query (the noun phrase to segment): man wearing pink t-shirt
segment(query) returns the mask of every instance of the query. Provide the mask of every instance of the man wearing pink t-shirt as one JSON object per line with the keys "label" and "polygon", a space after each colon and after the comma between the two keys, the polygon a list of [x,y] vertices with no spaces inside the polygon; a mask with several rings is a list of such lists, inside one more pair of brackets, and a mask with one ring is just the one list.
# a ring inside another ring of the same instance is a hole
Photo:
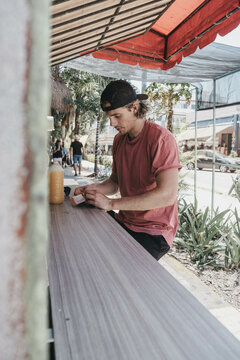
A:
{"label": "man wearing pink t-shirt", "polygon": [[[106,113],[110,120],[110,125],[120,132],[115,136],[113,146],[113,158],[112,173],[109,179],[101,183],[80,187],[75,190],[75,195],[82,194],[88,203],[109,212],[121,226],[153,256],[158,260],[169,250],[177,230],[178,219],[177,204],[178,171],[181,167],[176,142],[172,134],[165,128],[145,120],[147,106],[145,102],[147,95],[143,94],[137,94],[129,83],[123,80],[117,80],[110,83],[103,92],[101,98],[101,107]],[[120,190],[121,198],[113,199],[106,196],[115,193]],[[119,210],[118,214],[112,210]]]}

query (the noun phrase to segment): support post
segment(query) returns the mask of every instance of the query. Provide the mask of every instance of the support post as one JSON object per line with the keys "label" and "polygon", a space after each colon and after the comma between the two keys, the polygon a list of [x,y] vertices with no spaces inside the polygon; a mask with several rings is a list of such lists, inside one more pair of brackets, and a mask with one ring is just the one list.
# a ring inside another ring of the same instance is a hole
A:
{"label": "support post", "polygon": [[216,124],[216,79],[214,79],[213,82],[213,146],[213,155],[212,178],[212,184],[211,209],[211,215],[213,215],[214,209],[215,188],[215,148],[216,130],[215,126]]}
{"label": "support post", "polygon": [[196,208],[197,190],[197,119],[198,101],[198,89],[199,88],[195,87],[195,120],[194,124],[195,128],[195,144],[194,161],[194,205]]}

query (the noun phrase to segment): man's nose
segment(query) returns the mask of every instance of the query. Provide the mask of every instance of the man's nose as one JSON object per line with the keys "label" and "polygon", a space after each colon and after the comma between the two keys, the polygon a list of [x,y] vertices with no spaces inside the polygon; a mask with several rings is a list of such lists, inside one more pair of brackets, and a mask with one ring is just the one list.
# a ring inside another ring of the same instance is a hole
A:
{"label": "man's nose", "polygon": [[117,124],[117,120],[113,118],[110,118],[110,126],[115,127]]}

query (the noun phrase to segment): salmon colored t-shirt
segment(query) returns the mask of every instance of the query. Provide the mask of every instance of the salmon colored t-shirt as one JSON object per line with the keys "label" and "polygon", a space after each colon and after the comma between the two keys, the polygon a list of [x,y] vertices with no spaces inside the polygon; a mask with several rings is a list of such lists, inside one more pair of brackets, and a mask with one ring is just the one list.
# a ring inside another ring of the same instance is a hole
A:
{"label": "salmon colored t-shirt", "polygon": [[[133,196],[144,193],[156,187],[156,177],[162,171],[173,168],[181,169],[177,145],[173,136],[167,129],[146,120],[143,128],[140,134],[135,138],[130,140],[127,134],[123,135],[117,134],[114,139],[113,148],[113,160],[112,173],[113,179],[117,178],[120,191],[122,197],[126,197]],[[144,211],[120,211],[115,216],[119,221],[123,223],[130,229],[136,232],[143,232],[154,235],[162,234],[171,247],[177,229],[178,219],[177,200],[173,205],[162,208]]]}

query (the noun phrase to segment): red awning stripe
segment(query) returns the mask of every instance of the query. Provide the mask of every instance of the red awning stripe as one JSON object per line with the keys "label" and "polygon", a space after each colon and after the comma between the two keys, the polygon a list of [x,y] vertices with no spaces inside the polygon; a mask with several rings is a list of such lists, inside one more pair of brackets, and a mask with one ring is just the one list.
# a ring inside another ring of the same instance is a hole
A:
{"label": "red awning stripe", "polygon": [[[152,69],[160,68],[164,70],[168,69],[181,62],[182,58],[188,56],[196,51],[197,47],[202,48],[214,41],[217,35],[218,34],[223,36],[237,27],[240,23],[240,7],[238,1],[234,1],[235,8],[231,9],[221,17],[222,13],[217,12],[219,16],[215,20],[207,29],[202,26],[199,26],[200,30],[195,36],[186,43],[182,44],[182,47],[175,50],[175,52],[169,55],[169,48],[173,39],[167,41],[168,52],[168,59],[164,58],[164,47],[163,43],[164,41],[162,37],[158,37],[156,33],[151,31],[139,37],[107,48],[97,52],[93,53],[93,57],[102,59],[113,60],[117,59],[121,62],[128,64],[137,64],[141,67]],[[175,38],[176,44],[179,40]],[[212,11],[212,15],[216,13]],[[218,1],[224,2],[223,0]]]}

